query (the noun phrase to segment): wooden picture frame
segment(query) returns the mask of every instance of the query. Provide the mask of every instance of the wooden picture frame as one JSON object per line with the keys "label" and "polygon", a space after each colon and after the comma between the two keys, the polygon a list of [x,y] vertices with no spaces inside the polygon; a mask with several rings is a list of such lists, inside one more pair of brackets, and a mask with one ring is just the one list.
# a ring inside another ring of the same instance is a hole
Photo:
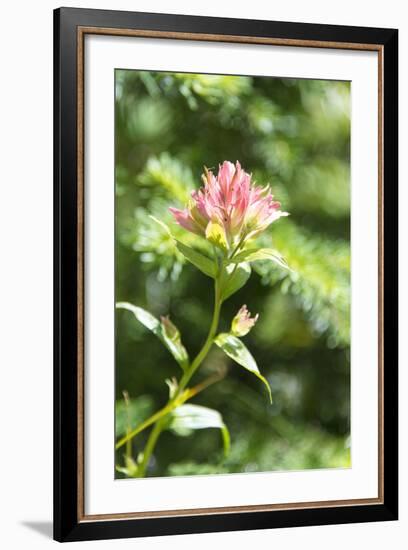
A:
{"label": "wooden picture frame", "polygon": [[[54,538],[59,541],[66,541],[239,530],[341,523],[396,520],[398,507],[397,385],[397,170],[398,32],[393,29],[387,29],[232,19],[65,8],[54,11],[54,249],[55,253],[54,336]],[[84,214],[84,48],[84,37],[91,34],[226,43],[373,51],[378,55],[378,129],[378,227],[379,277],[378,300],[378,494],[376,498],[255,505],[240,505],[232,507],[191,509],[94,516],[85,514],[84,443],[84,310],[86,303],[84,296],[84,233],[86,229]]]}

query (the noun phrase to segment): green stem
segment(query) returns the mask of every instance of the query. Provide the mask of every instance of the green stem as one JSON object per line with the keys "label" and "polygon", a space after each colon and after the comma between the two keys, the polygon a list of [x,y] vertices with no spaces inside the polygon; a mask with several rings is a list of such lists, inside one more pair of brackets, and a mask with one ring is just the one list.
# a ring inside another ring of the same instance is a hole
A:
{"label": "green stem", "polygon": [[175,400],[169,400],[165,407],[162,408],[136,427],[134,430],[130,431],[116,443],[115,448],[117,450],[127,443],[136,436],[163,417],[168,415],[173,409],[181,405],[214,383],[220,380],[224,377],[225,373],[219,373],[211,376],[193,388],[187,389]]}
{"label": "green stem", "polygon": [[229,258],[231,260],[239,250],[243,244],[245,240],[246,236],[244,235],[240,240],[234,249],[232,253]]}
{"label": "green stem", "polygon": [[[126,443],[125,452],[125,456],[128,458],[126,459],[131,459],[132,457],[132,439],[129,438],[127,442]],[[130,432],[130,431],[129,427],[126,432],[127,437],[128,436]]]}
{"label": "green stem", "polygon": [[[209,331],[205,343],[189,367],[182,376],[176,393],[163,410],[170,408],[172,411],[172,406],[184,390],[198,368],[207,355],[211,347],[218,328],[220,314],[222,302],[219,293],[219,286],[218,277],[215,280],[215,292],[213,316]],[[151,456],[162,431],[163,431],[167,414],[158,419],[149,436],[143,453],[143,457],[138,469],[138,477],[144,477]]]}
{"label": "green stem", "polygon": [[206,341],[200,351],[184,374],[180,381],[177,394],[178,395],[183,391],[189,382],[193,375],[207,355],[213,343],[213,341],[217,331],[222,303],[219,296],[219,286],[217,278],[215,281],[215,293],[213,317],[207,337]]}
{"label": "green stem", "polygon": [[143,452],[143,457],[141,462],[138,466],[137,477],[145,477],[145,473],[151,456],[156,444],[159,437],[164,427],[164,418],[157,421],[152,430],[149,436],[147,443]]}
{"label": "green stem", "polygon": [[145,421],[140,424],[133,430],[129,433],[124,436],[116,443],[115,448],[117,450],[123,446],[126,443],[148,427],[156,422],[173,410],[175,403],[171,400],[161,409],[155,413]]}
{"label": "green stem", "polygon": [[[130,406],[128,393],[125,390],[123,393],[125,403],[126,411],[127,422],[126,425],[126,436],[130,436],[129,435],[131,431],[130,418],[130,412],[129,408]],[[130,437],[126,443],[125,452],[125,456],[129,459],[133,458],[132,457],[132,441]]]}

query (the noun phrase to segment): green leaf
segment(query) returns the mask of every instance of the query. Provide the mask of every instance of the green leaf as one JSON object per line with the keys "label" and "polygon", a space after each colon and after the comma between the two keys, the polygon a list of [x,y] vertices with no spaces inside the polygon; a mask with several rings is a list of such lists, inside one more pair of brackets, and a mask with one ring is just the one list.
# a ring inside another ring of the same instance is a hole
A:
{"label": "green leaf", "polygon": [[224,451],[225,455],[229,454],[230,440],[229,432],[223,421],[221,414],[216,410],[197,405],[190,404],[186,404],[180,406],[173,410],[170,416],[170,420],[168,425],[168,429],[181,436],[185,436],[190,435],[193,430],[212,428],[216,428],[220,429],[223,437]]}
{"label": "green leaf", "polygon": [[260,260],[269,260],[273,261],[282,267],[282,268],[289,269],[289,267],[282,255],[277,251],[271,248],[254,248],[250,249],[244,250],[230,260],[231,262],[235,263],[239,263],[244,261],[249,262]]}
{"label": "green leaf", "polygon": [[161,316],[161,330],[162,336],[166,345],[173,355],[177,361],[183,368],[187,367],[189,362],[189,358],[186,350],[181,341],[181,336],[179,331],[177,328],[172,322],[168,316]]}
{"label": "green leaf", "polygon": [[128,425],[135,427],[149,417],[153,410],[153,403],[151,398],[145,394],[136,398],[129,399],[127,405],[124,399],[116,400],[115,407],[115,430],[116,438],[126,434]]}
{"label": "green leaf", "polygon": [[169,399],[172,399],[175,395],[178,389],[178,383],[176,378],[174,377],[170,379],[166,379],[165,382],[168,387],[169,391]]}
{"label": "green leaf", "polygon": [[126,302],[119,302],[115,306],[120,309],[125,309],[133,313],[138,321],[155,334],[163,343],[183,369],[188,365],[189,360],[187,352],[182,343],[178,332],[178,336],[175,338],[167,331],[164,325],[165,320],[161,321],[144,309]]}
{"label": "green leaf", "polygon": [[176,244],[177,248],[183,255],[186,259],[201,271],[205,274],[210,277],[215,278],[216,274],[216,269],[215,262],[206,256],[192,248],[179,241],[175,239]]}
{"label": "green leaf", "polygon": [[243,287],[249,278],[251,273],[251,268],[249,263],[242,263],[238,264],[231,264],[223,268],[223,270],[220,279],[220,296],[223,301],[230,297],[233,294]]}
{"label": "green leaf", "polygon": [[151,215],[150,214],[150,218],[160,225],[169,236],[173,239],[176,246],[180,253],[191,263],[201,271],[205,274],[210,277],[215,278],[216,274],[216,269],[215,262],[200,252],[183,243],[177,239],[172,235],[171,231],[167,225],[162,221]]}
{"label": "green leaf", "polygon": [[228,244],[226,236],[225,231],[222,225],[216,222],[210,221],[207,226],[205,233],[207,240],[222,250],[227,250]]}
{"label": "green leaf", "polygon": [[125,309],[133,313],[137,320],[161,339],[160,321],[155,317],[147,311],[142,308],[127,302],[119,302],[116,304],[116,308],[121,309]]}
{"label": "green leaf", "polygon": [[265,385],[268,391],[271,404],[272,402],[272,396],[269,384],[265,377],[261,375],[261,374],[254,358],[247,348],[240,339],[228,333],[221,333],[216,337],[215,342],[226,354],[240,365],[257,376]]}
{"label": "green leaf", "polygon": [[125,462],[125,466],[117,465],[116,466],[116,470],[121,473],[122,473],[128,477],[137,477],[138,467],[137,463],[136,463],[132,457],[126,456],[124,458]]}
{"label": "green leaf", "polygon": [[186,368],[189,362],[189,357],[187,352],[180,339],[176,340],[173,340],[167,337],[162,330],[163,340],[166,346],[176,360],[183,369]]}

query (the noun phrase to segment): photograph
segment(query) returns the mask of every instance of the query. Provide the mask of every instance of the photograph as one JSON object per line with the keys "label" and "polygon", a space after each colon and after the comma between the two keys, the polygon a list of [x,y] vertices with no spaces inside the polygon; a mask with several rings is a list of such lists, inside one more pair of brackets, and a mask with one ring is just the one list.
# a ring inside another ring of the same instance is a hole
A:
{"label": "photograph", "polygon": [[2,224],[2,309],[4,319],[0,361],[5,376],[1,401],[3,424],[2,548],[46,550],[57,543],[75,543],[75,549],[200,550],[224,549],[343,550],[369,546],[371,550],[402,550],[408,537],[407,440],[408,401],[398,397],[408,383],[408,352],[401,337],[408,328],[407,255],[401,254],[408,236],[408,216],[399,216],[408,200],[408,186],[398,182],[408,180],[408,136],[404,123],[408,85],[408,20],[395,0],[382,4],[307,2],[166,2],[162,0],[111,2],[23,2],[3,6],[3,72],[1,128],[4,132]]}
{"label": "photograph", "polygon": [[115,435],[115,479],[312,470],[352,468],[350,385],[350,199],[351,81],[220,74],[202,74],[122,69],[115,68]]}
{"label": "photograph", "polygon": [[236,531],[395,520],[398,516],[397,358],[398,322],[397,295],[397,169],[398,29],[124,11],[62,8],[54,12],[54,539],[64,541]]}

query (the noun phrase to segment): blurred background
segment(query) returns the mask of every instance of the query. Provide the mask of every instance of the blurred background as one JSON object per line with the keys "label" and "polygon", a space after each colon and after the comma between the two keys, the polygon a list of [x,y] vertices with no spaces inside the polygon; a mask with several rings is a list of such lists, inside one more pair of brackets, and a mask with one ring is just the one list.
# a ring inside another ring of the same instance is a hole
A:
{"label": "blurred background", "polygon": [[[227,376],[191,401],[220,411],[231,435],[231,451],[225,459],[218,429],[198,430],[187,435],[162,432],[147,475],[158,476],[350,467],[350,171],[350,86],[348,82],[116,70],[116,116],[115,120],[116,176],[116,301],[129,301],[159,316],[168,314],[181,331],[183,340],[192,357],[199,351],[208,331],[212,313],[212,281],[183,259],[163,229],[149,218],[150,213],[169,224],[176,235],[185,242],[200,247],[200,239],[175,226],[167,206],[183,207],[193,189],[200,186],[203,166],[217,170],[219,162],[238,160],[258,184],[271,183],[273,195],[291,215],[272,224],[262,238],[265,245],[278,249],[294,272],[285,271],[270,262],[255,262],[249,283],[224,303],[220,330],[228,330],[232,318],[244,302],[253,314],[260,313],[257,325],[244,340],[270,384],[274,401],[270,406],[263,383],[214,348],[192,381],[198,382],[216,369],[227,369]],[[129,312],[119,310],[116,314],[116,436],[123,435],[128,412],[134,426],[168,402],[168,388],[164,380],[181,374],[180,368],[158,339],[135,320]],[[134,457],[143,449],[149,429],[132,440]],[[129,393],[130,405],[127,414],[122,391]],[[121,464],[123,451],[119,449],[116,461]]]}

